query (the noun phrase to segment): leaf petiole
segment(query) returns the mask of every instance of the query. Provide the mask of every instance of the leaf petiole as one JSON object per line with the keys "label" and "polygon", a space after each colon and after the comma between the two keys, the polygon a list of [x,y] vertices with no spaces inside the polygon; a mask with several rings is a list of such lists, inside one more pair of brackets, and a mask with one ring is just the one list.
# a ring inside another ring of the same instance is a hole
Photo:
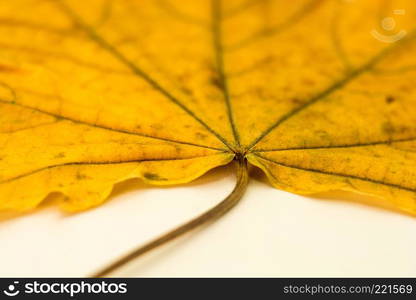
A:
{"label": "leaf petiole", "polygon": [[148,243],[142,246],[91,275],[90,277],[105,277],[124,266],[133,260],[179,237],[197,228],[214,221],[224,215],[234,207],[241,199],[246,189],[248,182],[248,172],[247,161],[242,156],[236,157],[237,167],[237,179],[235,187],[231,193],[223,200],[218,204],[209,210],[197,217]]}

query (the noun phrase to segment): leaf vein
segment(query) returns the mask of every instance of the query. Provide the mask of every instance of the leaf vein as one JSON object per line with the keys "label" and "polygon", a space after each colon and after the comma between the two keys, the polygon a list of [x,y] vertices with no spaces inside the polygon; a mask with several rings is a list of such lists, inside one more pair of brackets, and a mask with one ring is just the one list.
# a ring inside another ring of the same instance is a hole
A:
{"label": "leaf vein", "polygon": [[366,181],[372,183],[379,184],[387,186],[394,188],[405,190],[411,192],[416,192],[416,188],[414,188],[408,187],[393,183],[391,183],[366,177],[362,177],[354,175],[340,173],[320,170],[318,169],[308,168],[291,165],[282,163],[265,157],[258,154],[254,154],[258,157],[262,159],[281,166],[285,167],[299,170],[303,171],[319,173],[321,174],[334,176],[343,177],[349,179],[359,180]]}
{"label": "leaf vein", "polygon": [[136,75],[144,80],[152,87],[170,101],[175,104],[204,127],[225,145],[231,149],[232,148],[228,141],[212,128],[184,104],[164,88],[156,81],[120,52],[102,37],[91,27],[82,20],[70,7],[66,5],[64,1],[61,0],[56,3],[60,3],[59,8],[76,24],[86,32],[92,41],[93,41],[103,49],[112,55],[132,71]]}
{"label": "leaf vein", "polygon": [[224,66],[224,61],[222,41],[221,16],[221,0],[212,0],[212,26],[214,46],[216,60],[217,70],[219,78],[219,82],[220,88],[224,96],[227,111],[227,115],[232,131],[235,141],[238,147],[240,146],[240,137],[235,123],[231,101],[229,92],[227,79],[225,75]]}
{"label": "leaf vein", "polygon": [[0,99],[0,103],[4,103],[5,104],[18,106],[23,108],[28,109],[54,117],[58,119],[61,119],[72,122],[76,124],[84,125],[92,127],[111,131],[126,134],[139,136],[168,142],[187,145],[193,146],[215,150],[220,151],[224,151],[224,149],[203,145],[182,141],[174,140],[166,138],[153,136],[122,129],[118,129],[98,124],[94,124],[75,119],[70,117],[52,113],[37,108],[11,101],[8,101]]}
{"label": "leaf vein", "polygon": [[98,161],[76,162],[71,162],[59,164],[52,165],[34,170],[2,181],[0,181],[0,184],[4,184],[35,174],[43,171],[60,167],[71,166],[79,166],[102,165],[112,165],[123,164],[136,163],[147,162],[170,161],[176,161],[192,159],[218,155],[225,154],[223,153],[217,153],[217,154],[201,156],[197,156],[185,158],[174,158],[152,159],[146,159],[140,160],[140,159],[112,161]]}
{"label": "leaf vein", "polygon": [[304,103],[281,117],[277,120],[269,127],[258,136],[246,149],[250,150],[261,140],[279,126],[286,121],[290,119],[312,105],[326,98],[343,87],[357,78],[364,73],[372,69],[375,65],[399,46],[408,41],[412,39],[416,36],[416,29],[411,34],[399,41],[395,44],[391,46],[385,48],[361,66],[353,70],[349,73],[343,78],[316,95],[309,100]]}
{"label": "leaf vein", "polygon": [[303,147],[284,148],[266,149],[256,149],[252,151],[253,153],[258,152],[271,152],[284,151],[303,150],[324,149],[345,148],[364,147],[380,145],[387,145],[395,143],[414,141],[416,141],[416,137],[412,137],[410,138],[406,138],[394,140],[377,141],[373,142],[363,143],[352,144],[332,145],[323,146]]}

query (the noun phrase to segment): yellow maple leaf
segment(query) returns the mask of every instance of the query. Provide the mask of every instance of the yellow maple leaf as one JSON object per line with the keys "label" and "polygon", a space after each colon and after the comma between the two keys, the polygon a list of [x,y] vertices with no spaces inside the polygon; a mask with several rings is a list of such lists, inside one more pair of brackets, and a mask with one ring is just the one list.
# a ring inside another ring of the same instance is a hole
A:
{"label": "yellow maple leaf", "polygon": [[115,183],[135,177],[159,185],[186,183],[215,167],[238,160],[239,178],[235,192],[216,211],[219,215],[232,207],[241,195],[247,182],[247,162],[261,168],[275,187],[296,193],[308,194],[331,190],[347,190],[376,196],[393,208],[416,215],[416,34],[415,30],[416,4],[414,0],[382,1],[363,0],[359,1],[312,0],[293,1],[237,0],[136,0],[66,0],[0,0],[0,210],[31,210],[50,193],[59,192],[66,196],[61,205],[67,210],[78,211],[98,205],[107,198]]}

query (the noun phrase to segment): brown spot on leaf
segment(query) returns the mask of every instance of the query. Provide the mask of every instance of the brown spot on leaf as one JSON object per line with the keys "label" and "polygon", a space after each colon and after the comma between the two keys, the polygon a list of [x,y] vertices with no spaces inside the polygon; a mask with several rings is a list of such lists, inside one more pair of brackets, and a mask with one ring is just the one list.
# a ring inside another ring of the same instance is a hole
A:
{"label": "brown spot on leaf", "polygon": [[313,80],[308,78],[304,78],[302,81],[303,84],[308,86],[312,86],[316,84],[317,83]]}
{"label": "brown spot on leaf", "polygon": [[297,98],[293,98],[289,100],[294,104],[297,104],[298,105],[303,103],[303,101]]}
{"label": "brown spot on leaf", "polygon": [[190,89],[186,87],[182,87],[181,90],[187,95],[193,95],[193,91]]}
{"label": "brown spot on leaf", "polygon": [[21,71],[17,68],[12,66],[1,64],[0,65],[0,72],[4,72],[13,73]]}
{"label": "brown spot on leaf", "polygon": [[164,181],[168,179],[159,176],[158,174],[149,172],[145,172],[143,175],[146,179],[151,180],[155,180]]}
{"label": "brown spot on leaf", "polygon": [[180,146],[176,145],[174,145],[175,151],[177,154],[181,153],[182,149]]}
{"label": "brown spot on leaf", "polygon": [[165,127],[161,124],[152,124],[150,127],[155,130],[161,130]]}
{"label": "brown spot on leaf", "polygon": [[57,154],[53,157],[56,158],[64,158],[66,156],[64,152],[61,152]]}
{"label": "brown spot on leaf", "polygon": [[199,132],[198,131],[195,135],[196,138],[200,140],[205,140],[207,137],[207,135]]}
{"label": "brown spot on leaf", "polygon": [[84,180],[88,178],[88,176],[79,172],[77,172],[76,177],[77,180]]}
{"label": "brown spot on leaf", "polygon": [[392,96],[387,96],[385,100],[386,102],[386,103],[390,104],[396,101],[396,99]]}
{"label": "brown spot on leaf", "polygon": [[224,88],[223,84],[219,77],[217,75],[213,75],[210,79],[211,84],[212,84],[216,87],[221,90],[225,89]]}
{"label": "brown spot on leaf", "polygon": [[392,123],[388,122],[384,122],[382,125],[382,131],[387,134],[390,135],[394,133],[395,132],[395,128],[393,127]]}

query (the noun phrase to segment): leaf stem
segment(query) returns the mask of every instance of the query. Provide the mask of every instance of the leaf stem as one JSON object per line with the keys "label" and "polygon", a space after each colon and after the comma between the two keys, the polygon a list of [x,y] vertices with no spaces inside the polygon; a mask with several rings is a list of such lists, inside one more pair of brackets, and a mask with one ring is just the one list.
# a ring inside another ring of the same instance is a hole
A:
{"label": "leaf stem", "polygon": [[236,157],[237,165],[237,181],[234,190],[223,200],[218,204],[199,216],[163,235],[148,243],[138,248],[130,253],[119,259],[95,273],[90,276],[93,277],[105,277],[124,266],[133,260],[179,237],[201,226],[214,221],[224,215],[229,211],[237,204],[238,204],[246,189],[248,182],[248,174],[247,163],[245,159],[241,157]]}

